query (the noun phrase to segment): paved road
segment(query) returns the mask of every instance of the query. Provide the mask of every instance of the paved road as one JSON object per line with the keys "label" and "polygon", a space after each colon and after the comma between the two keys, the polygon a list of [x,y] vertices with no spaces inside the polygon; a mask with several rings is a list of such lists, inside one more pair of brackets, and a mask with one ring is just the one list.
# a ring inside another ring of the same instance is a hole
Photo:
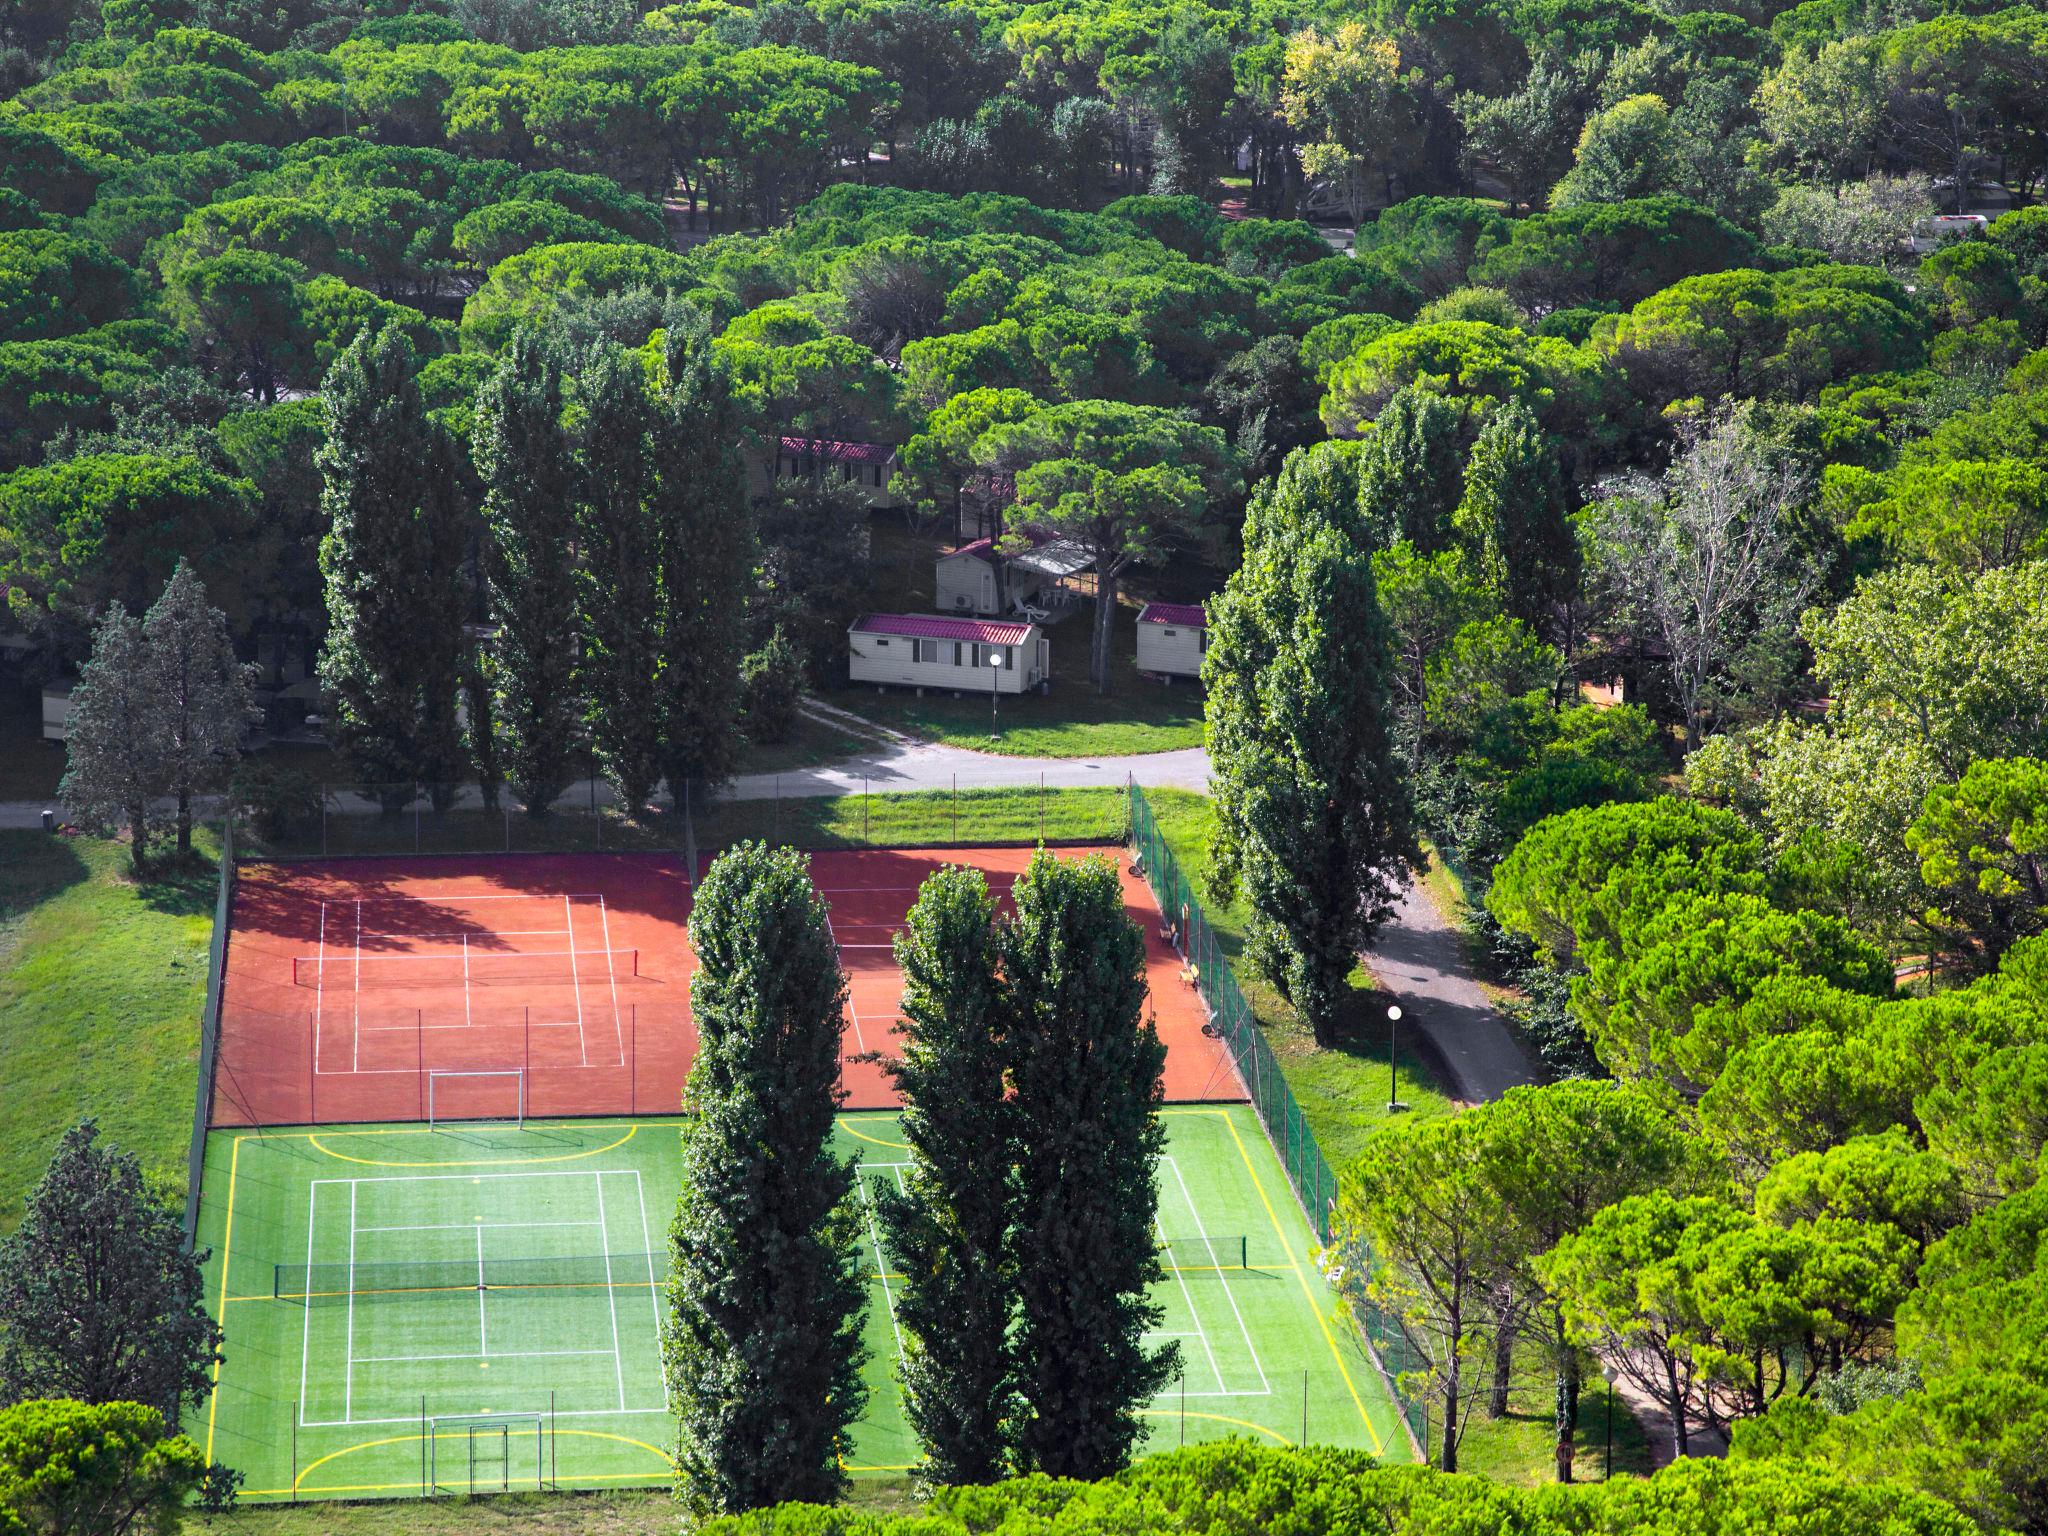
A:
{"label": "paved road", "polygon": [[743,775],[721,794],[724,798],[749,799],[855,794],[947,789],[955,785],[981,787],[1045,785],[1050,788],[1119,787],[1132,778],[1142,787],[1175,787],[1201,791],[1207,788],[1209,766],[1206,752],[1201,747],[1151,754],[1090,758],[1006,757],[929,744],[893,743],[828,766],[780,773]]}
{"label": "paved road", "polygon": [[1455,1096],[1468,1103],[1498,1098],[1509,1088],[1539,1080],[1523,1048],[1475,981],[1463,937],[1452,927],[1420,884],[1410,883],[1393,918],[1383,928],[1364,960],[1383,987],[1397,996],[1405,1015],[1436,1048],[1449,1071]]}

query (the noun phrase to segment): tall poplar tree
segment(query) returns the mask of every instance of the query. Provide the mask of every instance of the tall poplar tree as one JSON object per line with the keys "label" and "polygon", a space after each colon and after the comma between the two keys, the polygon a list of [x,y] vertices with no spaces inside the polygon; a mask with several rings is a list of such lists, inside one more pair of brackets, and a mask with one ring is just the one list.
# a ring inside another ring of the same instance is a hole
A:
{"label": "tall poplar tree", "polygon": [[1244,560],[1210,610],[1210,647],[1204,659],[1208,740],[1220,827],[1212,864],[1220,887],[1245,893],[1254,914],[1253,956],[1327,1048],[1336,1043],[1337,1008],[1358,953],[1390,911],[1414,845],[1410,800],[1395,757],[1396,719],[1390,634],[1377,598],[1370,543],[1359,523],[1354,479],[1336,450],[1321,447],[1292,454],[1278,477],[1255,496],[1244,528]]}
{"label": "tall poplar tree", "polygon": [[993,900],[980,871],[947,866],[926,879],[894,947],[904,978],[902,1055],[889,1069],[905,1103],[900,1131],[910,1151],[901,1189],[880,1185],[873,1192],[891,1263],[900,1274],[894,1311],[904,1339],[900,1376],[907,1416],[926,1451],[922,1477],[936,1484],[988,1483],[1004,1476],[1018,1405],[1013,1322],[1016,1310],[1016,1273],[1008,1247],[1015,1194],[1016,1114],[1006,1099],[1006,1068],[1010,1044]]}
{"label": "tall poplar tree", "polygon": [[861,1335],[865,1287],[860,1254],[863,1229],[853,1163],[831,1153],[846,989],[826,911],[801,854],[745,842],[713,862],[695,896],[689,934],[699,962],[689,997],[701,1039],[686,1087],[683,1186],[669,1236],[673,1260],[663,1341],[665,1371],[678,1421],[677,1492],[695,1515],[738,1512],[789,1500],[832,1503],[846,1482],[838,1455],[866,1400]]}
{"label": "tall poplar tree", "polygon": [[319,548],[329,624],[318,671],[332,707],[331,731],[352,765],[393,810],[406,803],[414,781],[425,785],[437,809],[446,808],[467,765],[459,708],[466,644],[467,526],[456,488],[451,444],[423,406],[412,345],[395,325],[376,333],[364,332],[337,358],[322,387],[326,438],[315,459],[323,478],[322,509],[330,527]]}
{"label": "tall poplar tree", "polygon": [[159,730],[164,790],[175,799],[177,848],[182,853],[190,851],[193,797],[224,785],[239,758],[241,739],[251,717],[250,668],[237,661],[223,612],[211,606],[200,578],[181,557],[168,585],[142,621],[148,684]]}
{"label": "tall poplar tree", "polygon": [[1164,1318],[1149,1289],[1166,1278],[1154,1234],[1157,1205],[1156,1164],[1166,1140],[1158,1114],[1166,1049],[1143,1011],[1146,993],[1142,934],[1127,915],[1117,870],[1107,859],[1058,861],[1042,849],[1013,888],[1015,916],[1002,930],[1002,961],[1013,1012],[1012,1080],[1019,1152],[1015,1248],[1020,1304],[1018,1346],[1024,1414],[1016,1435],[1019,1466],[1057,1476],[1096,1480],[1124,1468],[1143,1433],[1142,1410],[1181,1366],[1178,1345],[1148,1350],[1143,1336]]}
{"label": "tall poplar tree", "polygon": [[473,452],[484,487],[483,514],[487,532],[482,563],[496,640],[485,660],[501,768],[530,816],[542,817],[574,777],[572,762],[579,731],[576,679],[575,465],[567,426],[564,341],[557,331],[529,324],[517,330],[496,371],[479,393]]}
{"label": "tall poplar tree", "polygon": [[752,568],[753,542],[738,417],[727,381],[713,358],[710,327],[700,311],[679,303],[666,316],[660,355],[663,394],[656,411],[655,503],[661,546],[660,764],[672,794],[680,799],[686,781],[717,781],[729,775],[738,755],[744,630],[740,621]]}
{"label": "tall poplar tree", "polygon": [[1495,408],[1476,440],[1466,468],[1464,492],[1452,521],[1481,573],[1498,594],[1504,611],[1537,634],[1562,643],[1570,639],[1563,615],[1576,590],[1580,566],[1578,544],[1567,517],[1556,448],[1527,406],[1514,400]]}
{"label": "tall poplar tree", "polygon": [[1403,388],[1380,410],[1358,452],[1358,505],[1366,530],[1377,546],[1387,547],[1404,538],[1424,555],[1433,555],[1451,543],[1453,512],[1460,500],[1466,438],[1465,409],[1460,403],[1426,391]]}
{"label": "tall poplar tree", "polygon": [[604,771],[632,815],[645,807],[659,778],[665,729],[657,693],[663,656],[661,598],[662,541],[653,503],[657,495],[653,441],[656,412],[640,358],[614,344],[601,342],[585,359],[575,385],[576,534],[583,558],[578,570],[580,623],[582,635],[581,678],[591,736]]}

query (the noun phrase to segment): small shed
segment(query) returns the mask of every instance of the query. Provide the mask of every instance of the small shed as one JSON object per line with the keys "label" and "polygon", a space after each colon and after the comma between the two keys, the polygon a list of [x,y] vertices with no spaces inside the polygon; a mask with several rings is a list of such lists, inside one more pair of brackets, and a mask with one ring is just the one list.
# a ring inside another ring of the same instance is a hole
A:
{"label": "small shed", "polygon": [[1141,672],[1169,677],[1180,676],[1199,677],[1207,642],[1206,614],[1202,606],[1153,602],[1146,605],[1137,619],[1136,663]]}
{"label": "small shed", "polygon": [[756,475],[756,494],[767,491],[771,483],[809,482],[825,486],[846,485],[855,488],[869,508],[897,508],[906,504],[889,489],[898,461],[898,450],[889,444],[822,438],[782,436],[776,440],[774,457],[766,475]]}
{"label": "small shed", "polygon": [[992,540],[984,537],[938,556],[935,563],[935,604],[941,611],[990,615],[1007,610],[1037,622],[1052,616],[1074,598],[1067,581],[1093,563],[1086,549],[1071,541],[1050,541],[1008,557],[997,550]]}
{"label": "small shed", "polygon": [[850,675],[853,682],[986,693],[1020,694],[1049,678],[1048,643],[1033,623],[896,614],[866,614],[849,628]]}

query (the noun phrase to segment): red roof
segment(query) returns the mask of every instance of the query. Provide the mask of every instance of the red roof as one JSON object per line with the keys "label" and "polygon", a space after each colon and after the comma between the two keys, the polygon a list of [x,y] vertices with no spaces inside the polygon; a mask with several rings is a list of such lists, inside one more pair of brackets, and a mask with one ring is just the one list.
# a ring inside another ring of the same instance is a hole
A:
{"label": "red roof", "polygon": [[985,556],[993,553],[993,540],[989,538],[981,538],[961,546],[949,552],[947,557],[965,555]]}
{"label": "red roof", "polygon": [[1033,628],[1028,623],[961,619],[924,615],[866,614],[850,626],[854,632],[1008,645],[1022,644]]}
{"label": "red roof", "polygon": [[1146,605],[1139,615],[1138,622],[1191,627],[1206,627],[1206,614],[1203,606],[1171,604],[1154,602]]}
{"label": "red roof", "polygon": [[821,458],[834,462],[868,465],[886,464],[896,453],[896,448],[889,444],[784,436],[780,438],[780,450],[786,454]]}

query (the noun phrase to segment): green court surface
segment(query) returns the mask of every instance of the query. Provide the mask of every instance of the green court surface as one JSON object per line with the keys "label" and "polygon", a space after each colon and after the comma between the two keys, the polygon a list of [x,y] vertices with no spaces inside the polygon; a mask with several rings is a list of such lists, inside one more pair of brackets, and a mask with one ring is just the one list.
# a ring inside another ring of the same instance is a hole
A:
{"label": "green court surface", "polygon": [[[245,1498],[393,1496],[665,1482],[673,1433],[658,1351],[668,1226],[680,1174],[678,1122],[672,1118],[495,1126],[374,1126],[274,1132],[217,1131],[209,1138],[199,1240],[211,1249],[207,1291],[225,1330],[224,1363],[198,1429],[210,1456],[246,1473]],[[1159,1234],[1171,1269],[1156,1293],[1185,1369],[1151,1407],[1150,1449],[1236,1434],[1275,1444],[1310,1439],[1404,1457],[1405,1443],[1370,1360],[1313,1264],[1311,1233],[1249,1106],[1168,1107],[1169,1149],[1160,1162]],[[905,1473],[918,1457],[895,1382],[897,1286],[869,1223],[869,1406],[845,1453],[854,1474]],[[860,1158],[863,1196],[903,1171],[896,1117],[884,1113],[841,1116],[839,1148]]]}

